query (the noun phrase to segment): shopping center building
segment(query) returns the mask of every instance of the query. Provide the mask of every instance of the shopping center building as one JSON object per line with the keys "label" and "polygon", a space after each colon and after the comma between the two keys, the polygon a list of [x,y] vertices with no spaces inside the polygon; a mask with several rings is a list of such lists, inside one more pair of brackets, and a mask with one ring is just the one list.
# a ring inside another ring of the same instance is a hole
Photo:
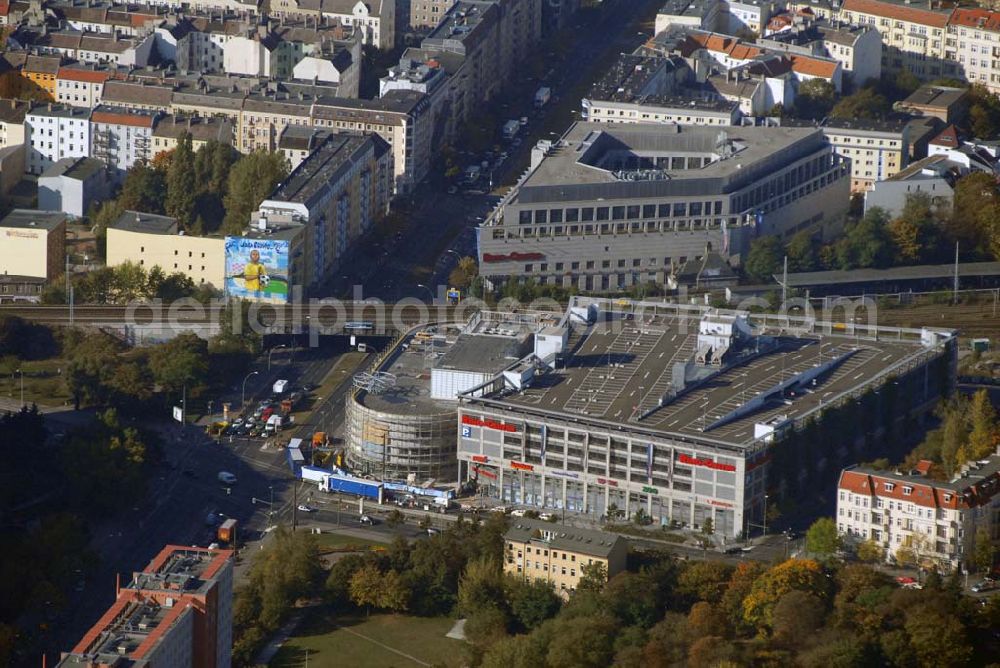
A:
{"label": "shopping center building", "polygon": [[[577,297],[557,324],[537,328],[531,352],[488,380],[459,393],[458,420],[459,480],[475,480],[484,494],[509,503],[579,512],[599,517],[632,517],[642,509],[655,523],[702,527],[710,517],[718,534],[734,537],[763,523],[767,495],[790,491],[797,484],[834,485],[842,463],[877,458],[880,439],[869,439],[843,425],[847,410],[872,408],[870,428],[876,432],[898,418],[917,419],[953,387],[957,337],[953,331],[880,327],[851,320],[846,324],[657,302],[610,301]],[[824,429],[837,437],[824,453],[810,445],[789,456],[787,446],[799,434],[828,418],[840,425]],[[785,466],[790,456],[805,457],[816,460],[800,467]]]}

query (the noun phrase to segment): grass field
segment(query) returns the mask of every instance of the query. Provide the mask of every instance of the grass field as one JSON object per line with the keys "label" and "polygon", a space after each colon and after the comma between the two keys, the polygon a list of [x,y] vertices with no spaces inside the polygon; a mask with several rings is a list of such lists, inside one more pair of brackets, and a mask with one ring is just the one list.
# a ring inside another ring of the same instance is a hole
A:
{"label": "grass field", "polygon": [[328,611],[317,610],[312,617],[306,619],[294,636],[287,641],[269,665],[275,668],[299,668],[306,665],[306,653],[310,666],[349,666],[353,668],[410,668],[422,666],[441,666],[457,668],[463,664],[464,642],[444,637],[455,621],[448,618],[425,618],[396,615],[375,614],[368,618],[362,613],[347,615],[336,615]]}
{"label": "grass field", "polygon": [[353,548],[360,550],[365,550],[371,547],[385,547],[386,543],[335,533],[324,533],[316,536],[317,541],[321,549],[330,549]]}
{"label": "grass field", "polygon": [[0,396],[20,402],[21,390],[21,380],[15,369],[24,370],[24,399],[27,404],[36,403],[49,406],[60,406],[70,399],[60,370],[65,366],[65,360],[57,359],[35,361],[11,362],[11,373],[0,374]]}

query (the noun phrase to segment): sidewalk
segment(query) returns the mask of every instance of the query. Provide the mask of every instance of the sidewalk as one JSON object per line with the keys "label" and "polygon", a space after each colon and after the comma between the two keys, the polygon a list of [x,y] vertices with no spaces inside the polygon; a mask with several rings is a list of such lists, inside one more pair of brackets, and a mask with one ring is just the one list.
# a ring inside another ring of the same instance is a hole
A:
{"label": "sidewalk", "polygon": [[252,665],[259,666],[264,666],[269,665],[273,658],[296,629],[301,622],[304,614],[304,611],[297,611],[290,618],[268,643],[261,650],[255,658]]}

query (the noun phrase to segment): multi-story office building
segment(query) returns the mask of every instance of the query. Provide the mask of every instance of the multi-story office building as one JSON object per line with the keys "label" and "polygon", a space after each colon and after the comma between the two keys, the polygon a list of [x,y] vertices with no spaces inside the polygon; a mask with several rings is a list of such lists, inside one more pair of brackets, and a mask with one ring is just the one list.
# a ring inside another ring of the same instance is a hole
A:
{"label": "multi-story office building", "polygon": [[626,569],[627,541],[620,535],[537,520],[522,518],[512,519],[511,526],[504,536],[503,569],[505,573],[531,580],[549,582],[560,594],[569,595],[576,590],[587,566],[598,564],[603,566],[608,580]]}
{"label": "multi-story office building", "polygon": [[153,157],[153,129],[159,114],[155,112],[128,110],[107,105],[102,105],[95,108],[91,115],[91,139],[90,156],[103,162],[117,179],[123,179],[125,172],[138,162],[147,161]]}
{"label": "multi-story office building", "polygon": [[853,24],[874,26],[880,33],[882,40],[882,70],[889,72],[907,71],[922,79],[929,80],[958,75],[957,63],[946,55],[946,32],[952,10],[932,7],[934,3],[912,3],[908,0],[845,0],[839,12],[839,19]]}
{"label": "multi-story office building", "polygon": [[[631,517],[640,509],[658,524],[680,523],[697,529],[711,518],[715,532],[732,538],[763,521],[766,491],[774,497],[804,486],[835,485],[839,463],[881,455],[863,431],[883,429],[880,419],[918,418],[955,384],[956,332],[924,329],[882,331],[873,324],[859,325],[852,335],[830,322],[759,315],[672,304],[574,298],[560,324],[536,330],[532,354],[511,363],[492,379],[459,394],[459,471],[461,480],[476,480],[482,493],[509,503],[609,517]],[[860,403],[866,415],[885,416],[862,428],[840,424]],[[799,429],[831,429],[826,418],[838,424],[835,438],[817,441]],[[898,401],[898,412],[873,402]],[[893,397],[877,392],[887,384],[893,384]]]}
{"label": "multi-story office building", "polygon": [[650,282],[663,283],[671,267],[705,254],[707,246],[729,258],[741,258],[755,234],[789,236],[802,229],[819,229],[839,220],[848,203],[848,163],[834,154],[819,129],[760,128],[744,133],[713,127],[632,125],[577,123],[556,143],[535,148],[530,172],[501,202],[479,231],[480,273],[489,280],[527,279],[597,292]]}
{"label": "multi-story office building", "polygon": [[47,104],[34,107],[25,115],[25,125],[27,129],[28,171],[33,174],[41,174],[59,160],[66,158],[89,157],[91,148],[90,110],[66,105]]}
{"label": "multi-story office building", "polygon": [[964,465],[957,476],[947,482],[928,477],[932,463],[922,460],[913,471],[877,470],[866,466],[851,467],[842,472],[839,480],[836,518],[839,531],[851,540],[862,541],[871,540],[884,549],[887,561],[897,559],[901,550],[910,550],[908,557],[925,566],[934,565],[948,569],[975,569],[974,555],[977,541],[984,537],[996,548],[1000,541],[1000,453]]}
{"label": "multi-story office building", "polygon": [[136,572],[130,584],[116,592],[116,600],[101,618],[57,665],[61,668],[91,668],[126,665],[172,668],[228,668],[232,662],[233,551],[167,545],[142,572]]}
{"label": "multi-story office building", "polygon": [[870,189],[875,182],[891,178],[909,163],[909,136],[910,126],[904,122],[856,121],[829,118],[821,128],[833,148],[834,152],[850,161],[851,169],[851,193],[862,193]]}
{"label": "multi-story office building", "polygon": [[328,136],[260,205],[256,219],[266,222],[285,221],[307,226],[309,231],[307,264],[311,269],[303,285],[308,286],[326,276],[338,266],[351,244],[370,229],[375,222],[388,213],[393,181],[392,153],[387,143],[375,134],[338,133]]}

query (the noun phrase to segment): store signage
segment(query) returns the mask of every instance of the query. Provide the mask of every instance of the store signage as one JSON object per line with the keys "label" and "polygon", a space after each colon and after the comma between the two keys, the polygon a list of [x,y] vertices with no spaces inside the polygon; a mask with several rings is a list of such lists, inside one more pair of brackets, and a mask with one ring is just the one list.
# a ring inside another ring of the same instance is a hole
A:
{"label": "store signage", "polygon": [[471,459],[475,462],[480,463],[484,463],[484,464],[489,462],[488,456],[482,455],[474,455]]}
{"label": "store signage", "polygon": [[534,252],[514,252],[507,254],[497,254],[483,253],[483,261],[487,263],[494,263],[508,261],[533,261],[544,260],[546,256],[542,253]]}
{"label": "store signage", "polygon": [[578,479],[579,475],[574,472],[565,471],[561,470],[551,470],[546,472],[546,475],[565,477],[569,478]]}
{"label": "store signage", "polygon": [[505,424],[495,420],[478,418],[473,416],[463,415],[462,420],[463,424],[482,427],[507,432],[516,432],[517,430],[515,426],[510,424]]}
{"label": "store signage", "polygon": [[534,469],[533,465],[522,463],[523,462],[512,461],[510,464],[512,468],[516,470],[529,471],[533,471]]}
{"label": "store signage", "polygon": [[616,487],[618,486],[618,482],[613,480],[609,480],[604,478],[598,478],[596,479],[599,484],[611,486]]}
{"label": "store signage", "polygon": [[650,494],[659,494],[659,490],[657,488],[648,486],[643,486],[642,488],[642,492]]}
{"label": "store signage", "polygon": [[732,465],[718,463],[709,459],[701,459],[689,456],[690,455],[680,454],[677,459],[682,463],[695,466],[699,466],[721,471],[736,472],[736,467]]}
{"label": "store signage", "polygon": [[496,474],[486,470],[480,468],[476,466],[472,466],[473,470],[477,475],[482,475],[488,478],[493,479],[497,478]]}
{"label": "store signage", "polygon": [[718,501],[713,500],[709,499],[708,502],[711,505],[724,508],[733,508],[733,505],[729,503]]}

